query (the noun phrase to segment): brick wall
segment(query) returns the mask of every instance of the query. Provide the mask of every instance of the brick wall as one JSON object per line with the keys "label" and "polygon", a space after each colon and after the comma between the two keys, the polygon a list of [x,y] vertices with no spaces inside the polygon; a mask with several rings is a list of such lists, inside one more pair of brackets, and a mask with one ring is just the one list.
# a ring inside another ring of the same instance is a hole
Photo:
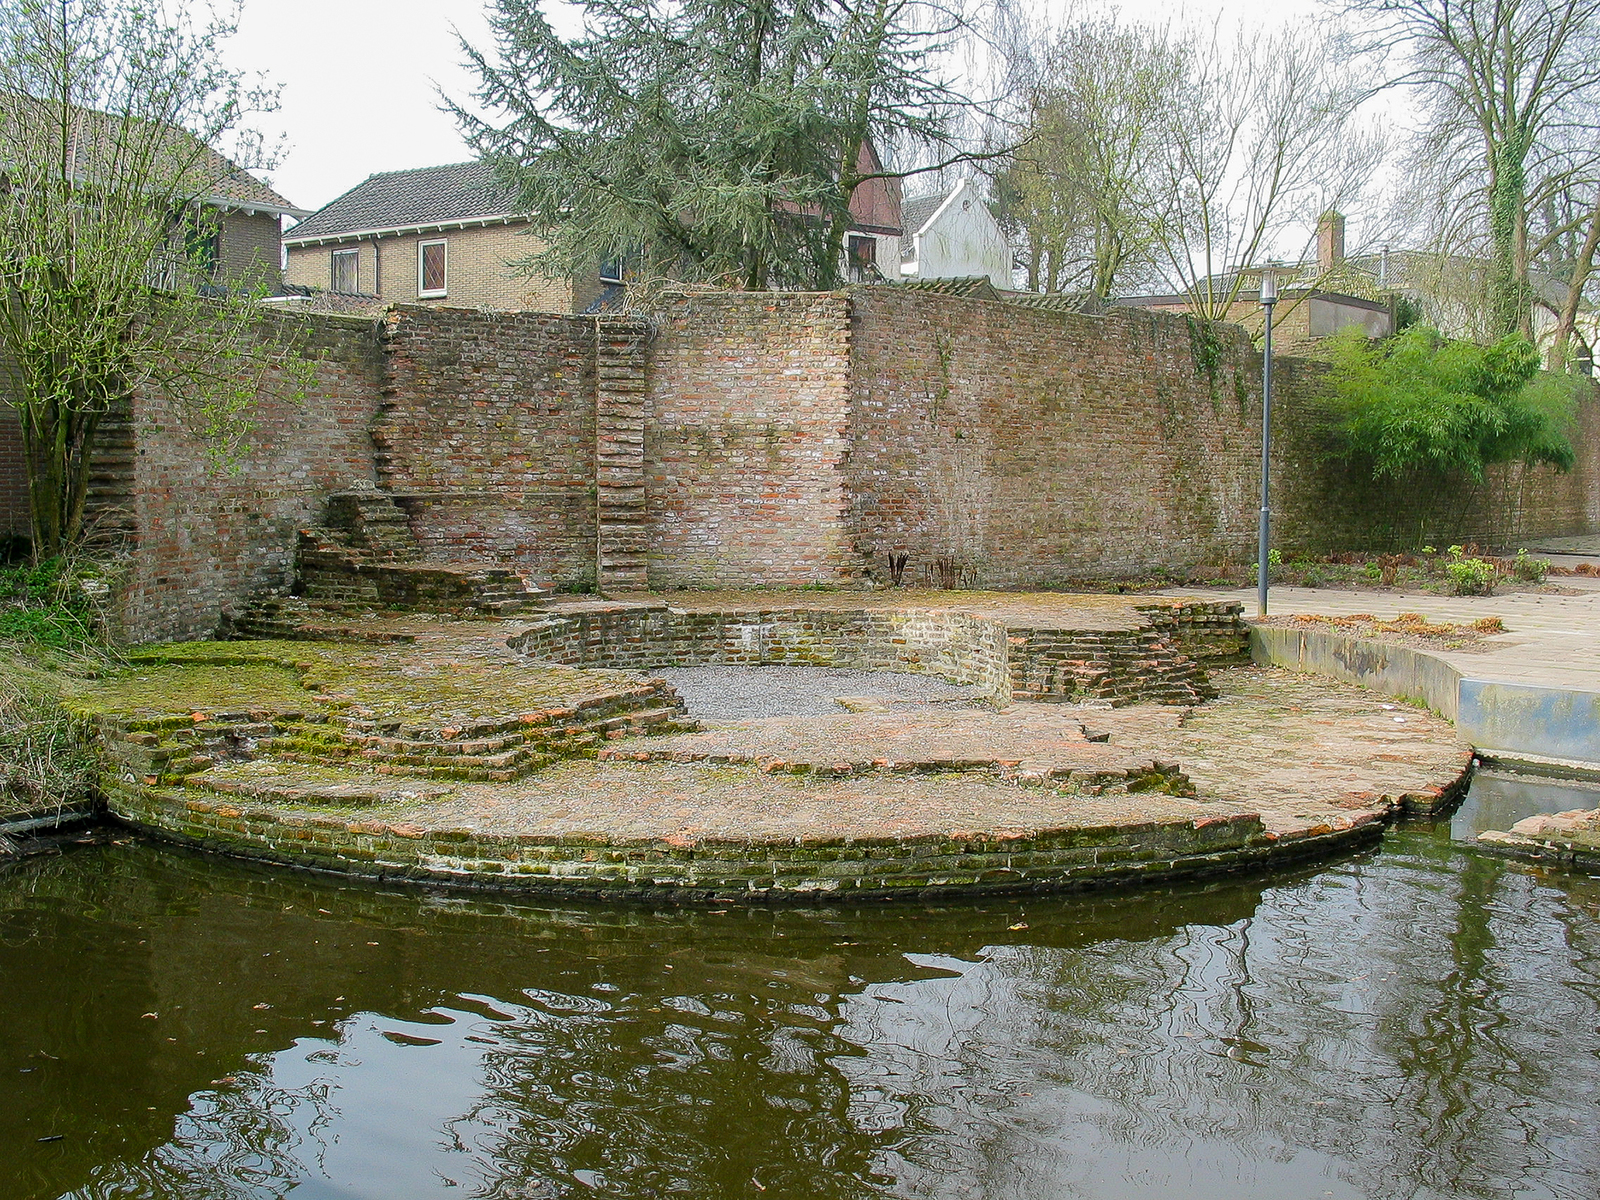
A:
{"label": "brick wall", "polygon": [[851,529],[857,549],[881,578],[889,552],[908,553],[910,581],[943,560],[961,583],[991,585],[1035,583],[1072,575],[1122,575],[1237,555],[1255,529],[1256,445],[1248,431],[1260,411],[1244,335],[1226,329],[1215,384],[1199,366],[1189,325],[1180,318],[1122,309],[1102,317],[1028,309],[996,302],[866,287],[854,293],[852,338]]}
{"label": "brick wall", "polygon": [[381,363],[370,321],[320,316],[277,319],[303,326],[305,352],[314,365],[310,392],[301,400],[263,397],[252,413],[251,449],[233,472],[207,467],[203,446],[164,399],[148,396],[135,397],[133,419],[138,439],[134,465],[133,508],[137,539],[120,618],[129,639],[137,642],[204,637],[214,632],[221,618],[258,590],[287,586],[299,527],[320,519],[328,493],[374,477],[370,428],[382,386]]}
{"label": "brick wall", "polygon": [[9,405],[0,399],[0,543],[27,536],[31,527],[26,471],[17,412]]}
{"label": "brick wall", "polygon": [[849,403],[849,300],[841,294],[723,294],[688,295],[667,300],[652,344],[645,456],[647,509],[650,528],[648,579],[654,587],[781,586],[852,580],[860,574],[845,523]]}
{"label": "brick wall", "polygon": [[[538,251],[543,244],[527,236],[525,224],[497,225],[422,235],[395,235],[335,245],[288,248],[286,278],[289,283],[320,289],[331,287],[331,255],[335,250],[357,249],[359,256],[358,290],[390,303],[569,313],[590,303],[598,289],[598,264],[592,281],[530,279],[512,275],[509,264]],[[424,300],[419,297],[419,243],[438,240],[447,241],[447,297]]]}
{"label": "brick wall", "polygon": [[276,289],[281,278],[281,218],[275,215],[228,212],[224,217],[221,226],[219,273],[222,279],[230,283],[243,282],[272,291]]}
{"label": "brick wall", "polygon": [[[1259,486],[1260,356],[1236,328],[1222,327],[1215,371],[1205,371],[1192,326],[1180,316],[1126,308],[1098,317],[1026,309],[991,301],[865,287],[852,293],[851,532],[861,556],[881,579],[889,552],[909,553],[908,581],[950,575],[967,584],[1019,585],[1069,577],[1130,575],[1254,561]],[[1473,540],[1504,549],[1527,539],[1600,529],[1600,401],[1592,396],[1579,409],[1579,468],[1566,475],[1548,469],[1498,468],[1483,487],[1446,486],[1426,477],[1381,484],[1335,456],[1328,414],[1318,402],[1323,366],[1283,357],[1275,374],[1274,544],[1288,550],[1378,549]]]}
{"label": "brick wall", "polygon": [[595,549],[595,321],[573,316],[402,306],[390,313],[385,330],[386,378],[382,413],[374,429],[380,483],[411,513],[415,534],[427,557],[448,560],[485,559],[514,566],[542,581],[571,585],[592,579]]}

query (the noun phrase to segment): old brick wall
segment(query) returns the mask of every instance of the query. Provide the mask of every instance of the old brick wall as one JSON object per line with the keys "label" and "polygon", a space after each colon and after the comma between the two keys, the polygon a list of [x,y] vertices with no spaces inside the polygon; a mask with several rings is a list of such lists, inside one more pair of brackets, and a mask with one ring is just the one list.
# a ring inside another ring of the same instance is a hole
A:
{"label": "old brick wall", "polygon": [[205,637],[256,591],[287,586],[299,527],[320,520],[327,494],[373,478],[371,427],[383,384],[381,359],[371,321],[323,315],[277,318],[304,330],[303,350],[312,365],[311,386],[302,400],[264,394],[251,414],[250,451],[233,471],[208,467],[203,443],[187,429],[181,415],[159,396],[136,396],[132,418],[137,437],[132,495],[136,539],[121,609],[121,622],[128,639],[139,642]]}
{"label": "old brick wall", "polygon": [[31,524],[24,457],[17,413],[9,404],[0,399],[0,553],[4,553],[4,544],[28,535]]}
{"label": "old brick wall", "polygon": [[[876,577],[887,575],[887,553],[908,553],[907,580],[1017,586],[1067,578],[1187,572],[1254,561],[1259,487],[1260,357],[1236,327],[1221,326],[1209,371],[1206,348],[1182,316],[1123,308],[1099,318],[1026,309],[996,302],[865,287],[852,293],[852,434],[848,467],[852,537]],[[1494,469],[1484,486],[1450,485],[1422,477],[1379,483],[1335,453],[1319,363],[1285,357],[1275,360],[1274,545],[1290,551],[1377,550],[1473,541],[1508,550],[1530,539],[1600,530],[1600,398],[1583,402],[1573,438],[1581,462],[1570,474],[1515,466]]]}
{"label": "old brick wall", "polygon": [[414,531],[426,557],[453,561],[484,559],[516,567],[543,582],[571,586],[592,582],[595,558],[595,321],[590,318],[526,312],[512,313],[402,305],[391,311],[385,326],[386,377],[382,412],[374,429],[380,483],[411,514]]}
{"label": "old brick wall", "polygon": [[845,523],[849,403],[850,302],[844,295],[722,293],[671,297],[662,311],[651,349],[645,452],[646,491],[650,538],[647,578],[654,587],[750,587],[850,581],[860,575]]}
{"label": "old brick wall", "polygon": [[940,565],[960,583],[991,586],[1037,583],[1070,576],[1117,576],[1240,556],[1255,528],[1257,372],[1243,333],[1224,328],[1213,378],[1202,366],[1190,325],[1181,318],[1125,308],[1097,317],[887,288],[862,288],[853,293],[850,457],[851,530],[857,550],[882,579],[888,552],[908,553],[907,581],[938,580]]}

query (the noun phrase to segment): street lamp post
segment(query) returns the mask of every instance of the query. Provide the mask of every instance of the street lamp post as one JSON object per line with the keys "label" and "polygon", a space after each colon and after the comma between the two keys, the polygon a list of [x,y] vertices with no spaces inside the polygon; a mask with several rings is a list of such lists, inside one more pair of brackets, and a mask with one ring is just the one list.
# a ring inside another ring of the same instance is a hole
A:
{"label": "street lamp post", "polygon": [[1261,465],[1261,490],[1259,518],[1258,575],[1258,617],[1263,618],[1267,615],[1269,576],[1269,538],[1270,516],[1269,492],[1271,432],[1273,308],[1277,300],[1277,283],[1274,272],[1269,268],[1262,272],[1259,298],[1265,313]]}

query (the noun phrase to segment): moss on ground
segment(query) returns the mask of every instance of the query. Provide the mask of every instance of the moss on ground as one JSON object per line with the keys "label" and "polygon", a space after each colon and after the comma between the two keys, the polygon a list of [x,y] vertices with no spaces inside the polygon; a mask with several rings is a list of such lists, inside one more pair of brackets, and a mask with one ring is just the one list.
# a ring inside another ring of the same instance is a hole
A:
{"label": "moss on ground", "polygon": [[96,679],[68,681],[66,704],[82,716],[140,717],[201,712],[205,714],[262,711],[274,713],[303,712],[321,707],[315,698],[306,692],[293,668],[259,661],[222,665],[202,665],[138,662],[128,669]]}
{"label": "moss on ground", "polygon": [[631,673],[535,665],[460,652],[458,646],[425,648],[404,644],[380,646],[319,642],[242,641],[175,643],[137,648],[129,654],[129,668],[94,679],[73,682],[69,704],[87,717],[258,711],[270,713],[343,710],[381,722],[400,722],[412,727],[446,727],[571,706],[626,688]]}

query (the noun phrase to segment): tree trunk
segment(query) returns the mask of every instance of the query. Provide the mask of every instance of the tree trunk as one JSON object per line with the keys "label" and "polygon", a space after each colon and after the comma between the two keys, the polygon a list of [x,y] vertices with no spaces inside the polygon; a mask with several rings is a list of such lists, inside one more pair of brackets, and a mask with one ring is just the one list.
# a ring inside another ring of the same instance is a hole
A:
{"label": "tree trunk", "polygon": [[1559,316],[1547,364],[1550,370],[1564,370],[1567,347],[1573,335],[1578,307],[1585,287],[1593,269],[1595,256],[1600,247],[1600,201],[1597,201],[1582,248],[1577,257],[1568,285],[1568,291]]}
{"label": "tree trunk", "polygon": [[96,400],[75,396],[66,406],[57,401],[36,405],[24,401],[18,406],[27,474],[32,528],[32,551],[35,562],[55,557],[75,547],[82,540],[93,461],[94,444],[104,409]]}

